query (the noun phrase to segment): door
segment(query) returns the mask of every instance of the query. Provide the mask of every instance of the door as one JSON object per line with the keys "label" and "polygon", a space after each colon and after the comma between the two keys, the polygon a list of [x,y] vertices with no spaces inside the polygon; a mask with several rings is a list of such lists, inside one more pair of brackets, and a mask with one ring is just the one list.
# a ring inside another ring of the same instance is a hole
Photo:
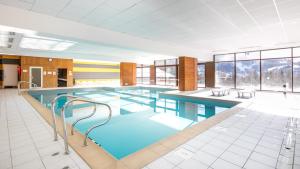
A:
{"label": "door", "polygon": [[58,78],[58,84],[57,82],[59,88],[60,87],[67,87],[67,69],[63,68],[59,68],[57,72],[58,72],[57,76],[58,76],[57,80]]}
{"label": "door", "polygon": [[30,67],[30,80],[31,84],[30,88],[35,88],[33,87],[42,88],[43,80],[43,68],[41,67]]}
{"label": "door", "polygon": [[4,74],[3,85],[5,87],[13,87],[17,86],[18,80],[18,65],[10,64],[3,64],[3,70]]}

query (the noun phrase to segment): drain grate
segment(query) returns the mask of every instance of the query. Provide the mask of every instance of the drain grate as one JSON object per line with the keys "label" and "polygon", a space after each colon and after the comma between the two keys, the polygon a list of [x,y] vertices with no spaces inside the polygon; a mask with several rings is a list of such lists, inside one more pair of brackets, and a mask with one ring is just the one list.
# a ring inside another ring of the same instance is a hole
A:
{"label": "drain grate", "polygon": [[59,152],[56,152],[51,155],[54,156],[55,156],[59,154]]}

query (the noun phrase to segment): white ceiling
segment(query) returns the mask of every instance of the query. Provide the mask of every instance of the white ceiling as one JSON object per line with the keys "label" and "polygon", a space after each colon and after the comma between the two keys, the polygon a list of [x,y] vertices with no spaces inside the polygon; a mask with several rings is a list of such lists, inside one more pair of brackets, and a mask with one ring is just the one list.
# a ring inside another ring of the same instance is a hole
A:
{"label": "white ceiling", "polygon": [[[25,28],[62,37],[68,39],[72,39],[80,42],[74,48],[64,52],[72,54],[80,53],[84,55],[92,54],[100,56],[98,53],[109,56],[107,52],[116,51],[110,55],[122,58],[122,52],[127,51],[141,56],[138,52],[142,51],[149,54],[157,53],[170,56],[187,55],[192,55],[204,60],[211,60],[211,53],[218,53],[232,51],[250,50],[260,48],[268,48],[300,45],[300,0],[0,0],[0,7],[1,13],[6,10],[6,15],[15,21],[9,21],[3,17],[0,21],[0,24]],[[9,6],[23,9],[21,10],[7,7]],[[114,50],[103,50],[108,48]],[[37,13],[44,14],[39,16]],[[65,32],[61,30],[65,28]]]}

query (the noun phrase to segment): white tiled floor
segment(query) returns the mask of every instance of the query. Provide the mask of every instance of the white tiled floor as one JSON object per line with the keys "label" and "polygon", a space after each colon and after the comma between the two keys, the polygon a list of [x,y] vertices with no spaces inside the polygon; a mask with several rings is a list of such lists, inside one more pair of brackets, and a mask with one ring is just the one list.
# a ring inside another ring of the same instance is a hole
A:
{"label": "white tiled floor", "polygon": [[[284,169],[295,169],[300,168],[300,120],[297,121],[297,125],[294,126],[292,148],[288,150],[285,147],[288,123],[290,117],[299,118],[300,113],[299,94],[288,99],[284,99],[278,94],[259,93],[253,104],[249,107],[225,120],[212,128],[201,134],[145,167],[146,169],[227,169],[243,168],[245,169],[267,169],[271,168]],[[54,142],[51,128],[27,102],[22,97],[17,95],[17,91],[13,89],[8,89],[4,90],[0,90],[0,169],[36,169],[45,168],[49,169],[76,168],[89,168],[76,153],[72,149],[70,155],[64,155],[62,139],[58,142]],[[200,95],[194,92],[194,96]]]}
{"label": "white tiled floor", "polygon": [[[89,168],[81,158],[72,150],[70,155],[64,155],[63,150],[64,150],[62,140],[55,142],[53,140],[52,128],[47,124],[23,97],[17,95],[17,90],[13,89],[1,89],[0,92],[0,169],[68,169],[66,168],[74,169],[85,169]],[[56,156],[55,153],[59,153]]]}
{"label": "white tiled floor", "polygon": [[[214,127],[201,134],[159,159],[146,166],[145,169],[153,169],[153,165],[157,169],[166,169],[170,168],[179,169],[200,169],[204,168],[215,169],[271,169],[275,168],[280,169],[300,169],[300,120],[298,120],[300,114],[299,95],[293,95],[286,100],[281,94],[275,93],[263,93],[255,99],[253,104],[246,109],[220,123]],[[297,119],[297,124],[294,129],[294,133],[292,148],[289,150],[285,148],[287,132],[288,132],[287,126],[289,122],[290,117]],[[194,92],[193,96],[200,95]]]}

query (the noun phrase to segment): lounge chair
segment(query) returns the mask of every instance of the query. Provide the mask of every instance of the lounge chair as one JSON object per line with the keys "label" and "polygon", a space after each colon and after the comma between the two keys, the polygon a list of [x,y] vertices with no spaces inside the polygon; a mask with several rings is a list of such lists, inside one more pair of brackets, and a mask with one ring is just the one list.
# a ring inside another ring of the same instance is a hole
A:
{"label": "lounge chair", "polygon": [[[238,97],[239,98],[250,98],[255,97],[256,90],[253,88],[244,88],[246,89],[241,89],[237,91]],[[244,96],[249,96],[247,97]]]}
{"label": "lounge chair", "polygon": [[215,96],[223,96],[231,94],[230,93],[230,89],[228,88],[213,88],[212,90],[211,88],[212,95]]}

